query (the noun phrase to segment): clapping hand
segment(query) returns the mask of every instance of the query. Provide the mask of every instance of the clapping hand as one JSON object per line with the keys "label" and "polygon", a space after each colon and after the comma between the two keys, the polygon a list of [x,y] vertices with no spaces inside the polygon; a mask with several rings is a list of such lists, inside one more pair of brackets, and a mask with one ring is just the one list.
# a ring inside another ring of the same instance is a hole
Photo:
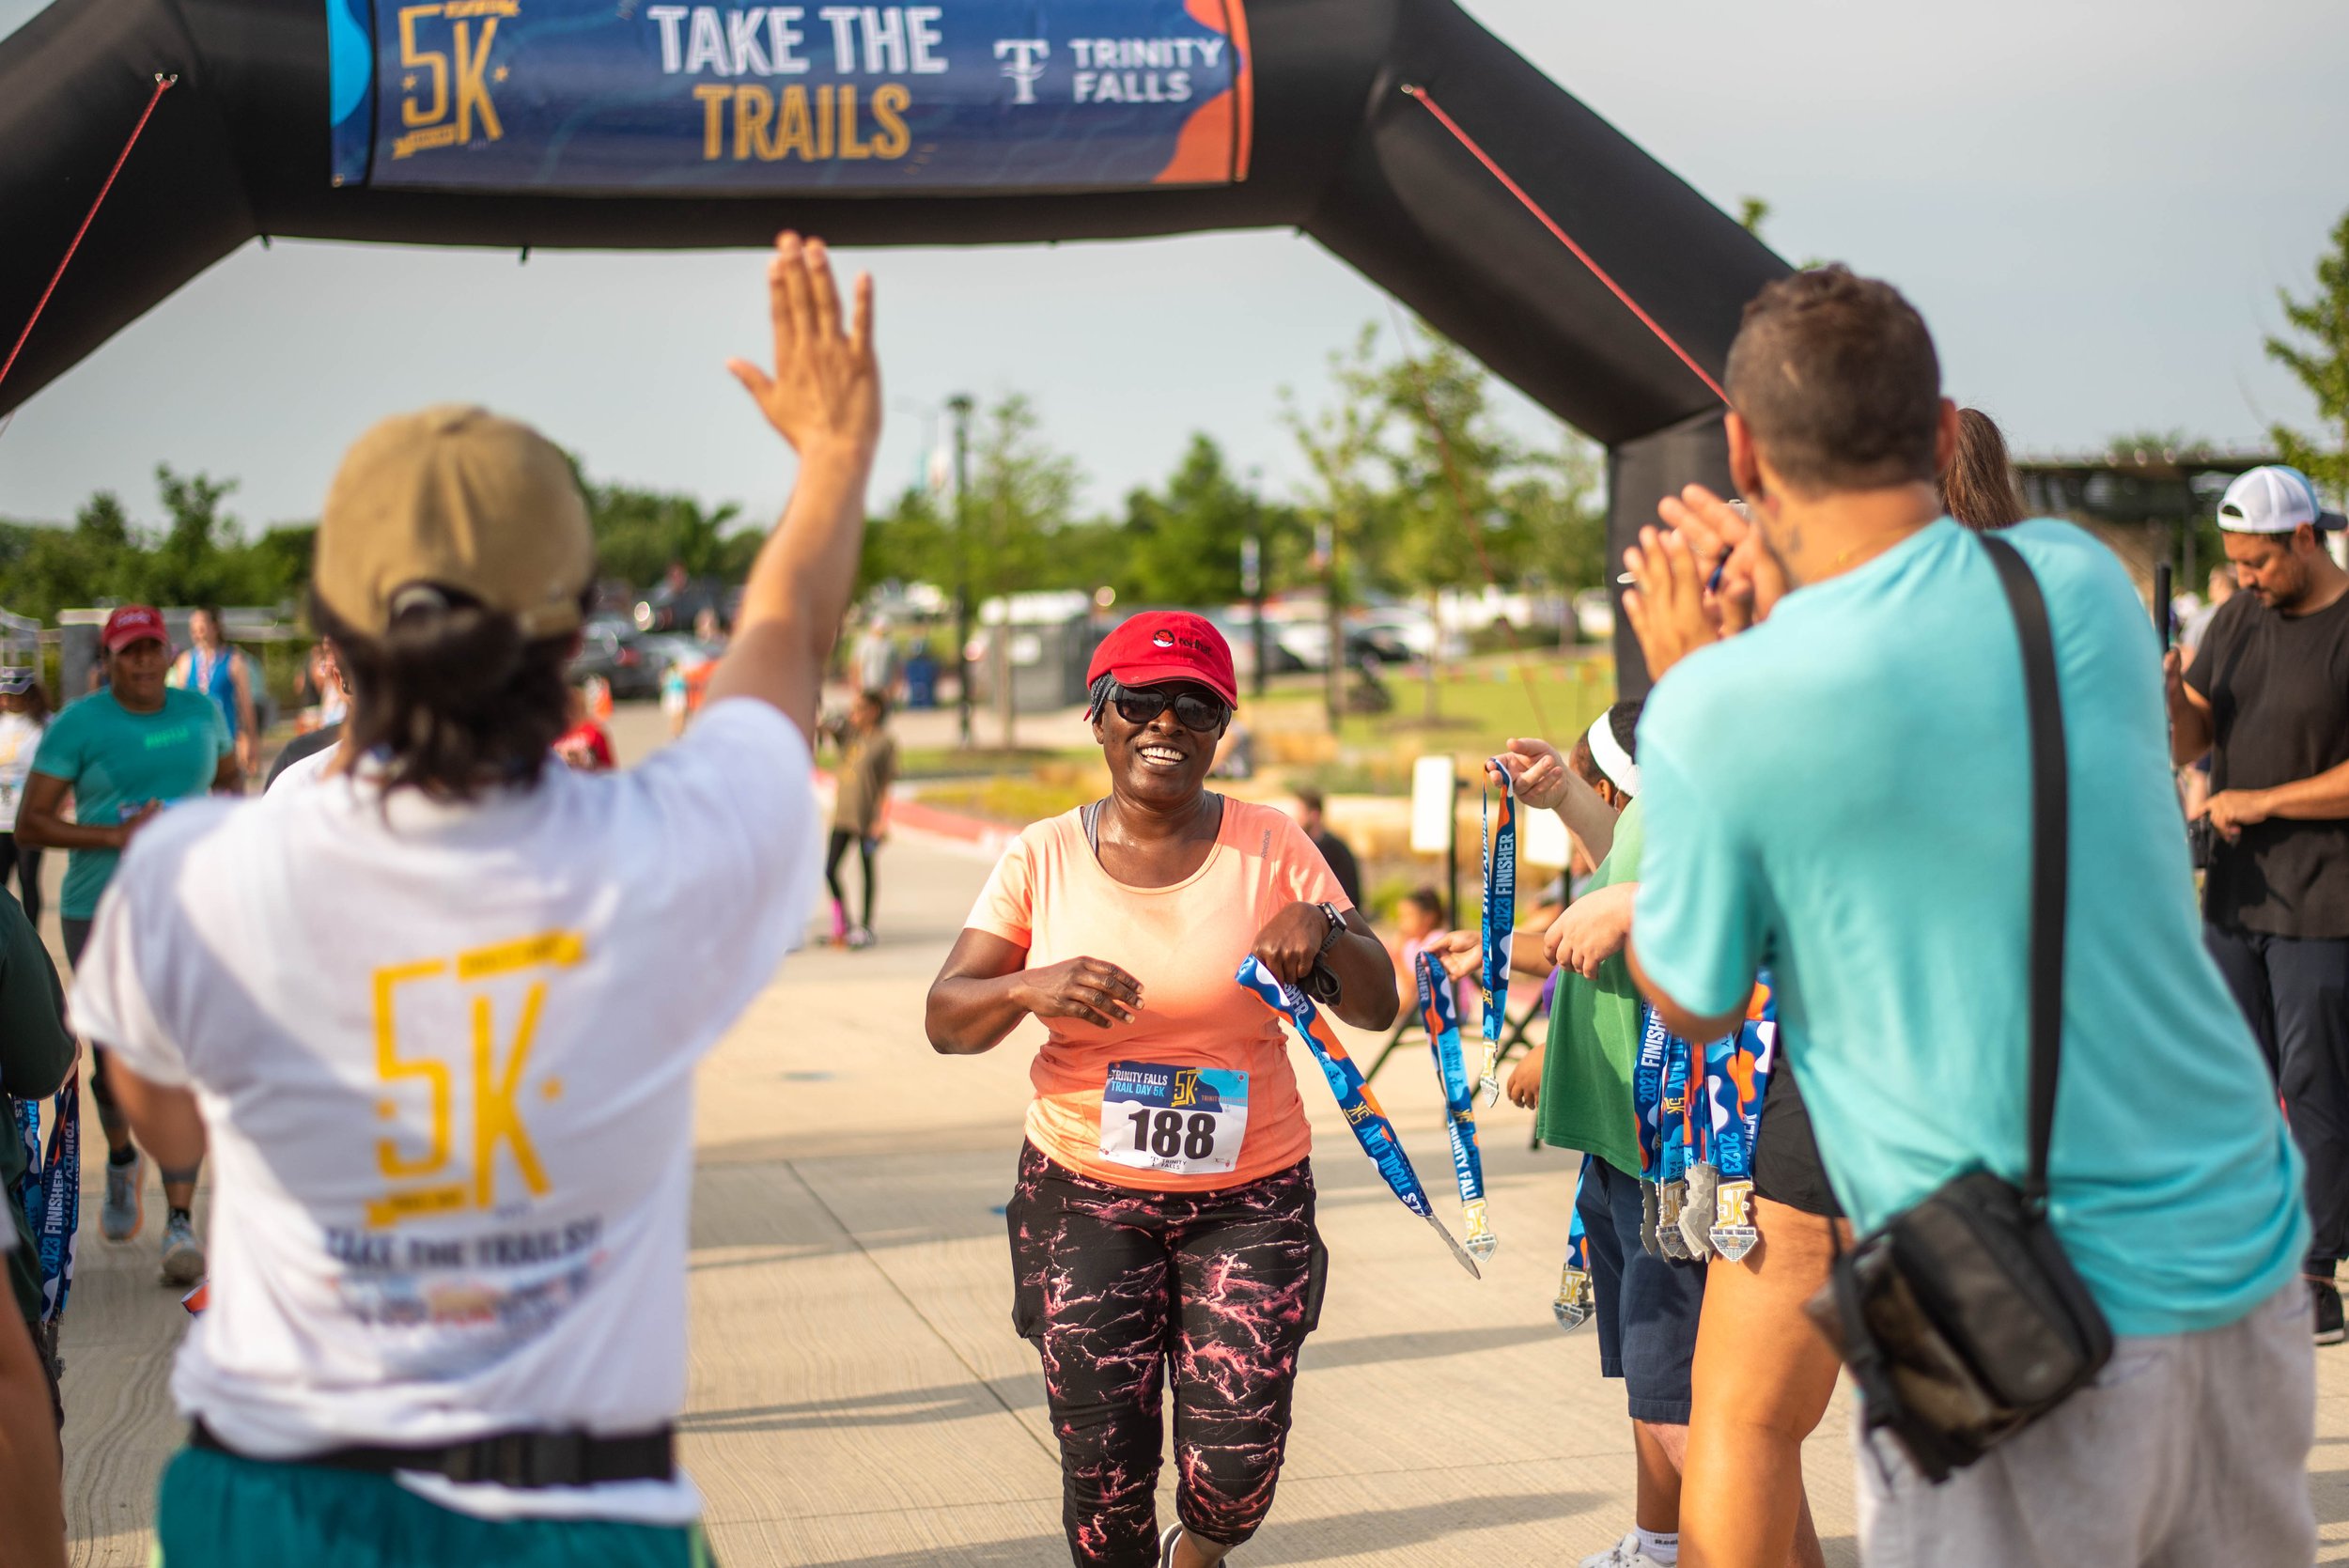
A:
{"label": "clapping hand", "polygon": [[1659,515],[1669,529],[1642,528],[1640,544],[1625,553],[1625,564],[1637,583],[1624,595],[1625,609],[1653,676],[1657,678],[1689,653],[1764,620],[1789,586],[1784,570],[1759,530],[1728,503],[1703,487],[1693,485],[1659,503]]}

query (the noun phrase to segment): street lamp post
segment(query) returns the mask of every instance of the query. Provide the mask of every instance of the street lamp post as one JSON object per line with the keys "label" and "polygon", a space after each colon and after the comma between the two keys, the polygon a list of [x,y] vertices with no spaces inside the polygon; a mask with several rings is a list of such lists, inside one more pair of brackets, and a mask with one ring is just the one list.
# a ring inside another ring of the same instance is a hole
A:
{"label": "street lamp post", "polygon": [[955,660],[957,680],[957,715],[959,744],[966,752],[972,744],[972,705],[970,688],[971,671],[967,656],[971,614],[968,543],[968,469],[970,419],[974,404],[971,396],[959,393],[949,398],[946,405],[954,419],[955,505],[954,530],[956,567],[955,613]]}

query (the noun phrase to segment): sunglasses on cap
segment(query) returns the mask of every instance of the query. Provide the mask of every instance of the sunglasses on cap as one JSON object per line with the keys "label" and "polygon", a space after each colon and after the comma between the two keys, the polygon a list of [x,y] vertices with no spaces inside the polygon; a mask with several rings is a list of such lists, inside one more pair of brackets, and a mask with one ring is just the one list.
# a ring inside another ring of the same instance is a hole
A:
{"label": "sunglasses on cap", "polygon": [[1117,686],[1109,701],[1125,722],[1137,725],[1147,724],[1172,706],[1178,724],[1196,733],[1211,733],[1225,723],[1231,711],[1220,699],[1190,690],[1171,690],[1163,687],[1131,688]]}

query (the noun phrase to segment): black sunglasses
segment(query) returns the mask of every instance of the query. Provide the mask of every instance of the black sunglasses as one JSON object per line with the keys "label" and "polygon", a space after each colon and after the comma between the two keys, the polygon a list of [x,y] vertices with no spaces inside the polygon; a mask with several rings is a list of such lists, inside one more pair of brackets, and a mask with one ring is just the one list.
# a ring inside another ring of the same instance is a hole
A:
{"label": "black sunglasses", "polygon": [[1195,733],[1211,733],[1226,722],[1231,710],[1219,699],[1189,690],[1171,691],[1164,688],[1131,689],[1121,686],[1115,689],[1110,700],[1123,721],[1140,726],[1155,720],[1172,705],[1177,722]]}

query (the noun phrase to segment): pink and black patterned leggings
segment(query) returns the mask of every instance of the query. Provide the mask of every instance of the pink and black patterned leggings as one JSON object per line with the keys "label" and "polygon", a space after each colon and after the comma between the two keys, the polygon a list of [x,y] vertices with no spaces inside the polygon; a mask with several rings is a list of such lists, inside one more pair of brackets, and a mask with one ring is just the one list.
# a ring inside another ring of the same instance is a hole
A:
{"label": "pink and black patterned leggings", "polygon": [[1161,1396],[1172,1358],[1178,1515],[1189,1532],[1232,1545],[1252,1536],[1268,1513],[1283,1458],[1300,1346],[1316,1323],[1327,1261],[1314,1226],[1315,1193],[1309,1160],[1240,1187],[1168,1195],[1110,1186],[1067,1170],[1024,1142],[1007,1219],[1015,1274],[1014,1327],[1041,1352],[1050,1415],[1062,1453],[1065,1525],[1073,1562],[1082,1568],[1154,1568],[1158,1555],[1154,1490],[1160,1466]]}

